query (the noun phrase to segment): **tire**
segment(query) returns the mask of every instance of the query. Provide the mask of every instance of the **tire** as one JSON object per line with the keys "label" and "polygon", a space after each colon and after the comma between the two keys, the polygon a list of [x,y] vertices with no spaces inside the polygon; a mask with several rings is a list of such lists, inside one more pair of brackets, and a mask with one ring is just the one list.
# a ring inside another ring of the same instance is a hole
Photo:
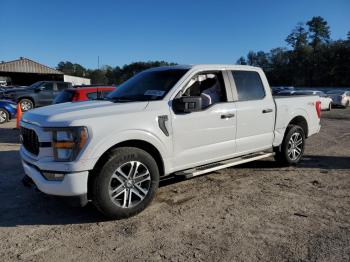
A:
{"label": "tire", "polygon": [[350,103],[349,101],[347,101],[344,107],[345,108],[349,107]]}
{"label": "tire", "polygon": [[2,108],[0,108],[0,124],[2,124],[6,123],[9,119],[9,114],[7,110]]}
{"label": "tire", "polygon": [[23,99],[22,99],[19,101],[22,111],[25,112],[30,110],[34,108],[34,103],[29,99],[25,98]]}
{"label": "tire", "polygon": [[332,103],[330,103],[327,111],[331,111],[332,107]]}
{"label": "tire", "polygon": [[154,197],[159,185],[159,172],[157,164],[153,157],[148,153],[140,149],[132,147],[120,147],[112,151],[100,170],[93,174],[91,187],[92,195],[92,201],[98,210],[102,212],[107,217],[113,219],[121,219],[130,217],[139,213],[145,209],[150,203]]}
{"label": "tire", "polygon": [[294,125],[289,125],[286,132],[285,136],[280,147],[275,148],[275,160],[281,164],[288,166],[297,164],[303,156],[305,145],[305,134],[303,130],[300,126]]}

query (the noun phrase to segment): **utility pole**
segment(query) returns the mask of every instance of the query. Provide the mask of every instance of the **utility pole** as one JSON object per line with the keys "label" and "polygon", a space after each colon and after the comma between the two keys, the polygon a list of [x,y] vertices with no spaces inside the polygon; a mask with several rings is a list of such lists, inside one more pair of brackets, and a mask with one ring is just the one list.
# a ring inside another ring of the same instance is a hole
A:
{"label": "utility pole", "polygon": [[98,71],[99,69],[99,55],[97,59]]}

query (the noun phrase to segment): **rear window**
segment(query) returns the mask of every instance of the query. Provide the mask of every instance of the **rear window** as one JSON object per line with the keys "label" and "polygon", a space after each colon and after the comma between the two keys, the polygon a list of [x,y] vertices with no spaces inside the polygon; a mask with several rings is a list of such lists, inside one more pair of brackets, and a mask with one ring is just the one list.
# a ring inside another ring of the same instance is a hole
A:
{"label": "rear window", "polygon": [[74,93],[72,91],[66,90],[61,92],[56,96],[56,97],[53,102],[53,104],[65,103],[66,102],[71,102],[73,98]]}
{"label": "rear window", "polygon": [[57,87],[59,91],[61,91],[67,88],[68,88],[68,84],[66,83],[57,83]]}
{"label": "rear window", "polygon": [[265,96],[265,90],[259,75],[257,72],[249,71],[232,71],[233,78],[235,83],[238,95],[238,101],[260,100],[264,98]]}

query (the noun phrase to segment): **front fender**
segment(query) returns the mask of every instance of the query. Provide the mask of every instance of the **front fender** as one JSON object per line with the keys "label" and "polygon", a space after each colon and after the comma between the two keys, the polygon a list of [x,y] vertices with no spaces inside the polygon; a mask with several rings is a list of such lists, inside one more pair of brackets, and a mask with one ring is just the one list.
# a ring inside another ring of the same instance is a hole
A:
{"label": "front fender", "polygon": [[111,148],[120,143],[132,140],[138,140],[146,142],[154,146],[158,151],[163,159],[164,165],[165,170],[168,170],[168,163],[167,159],[170,157],[168,153],[170,149],[166,145],[158,136],[146,130],[140,130],[134,129],[132,130],[127,130],[119,131],[117,134],[113,133],[107,136],[102,139],[99,139],[98,144],[94,145],[92,151],[88,153],[90,159],[94,159],[95,163],[93,164],[95,165],[102,155]]}
{"label": "front fender", "polygon": [[307,125],[309,124],[307,120],[309,119],[308,114],[306,110],[301,108],[293,108],[292,110],[287,106],[283,106],[279,109],[276,120],[275,135],[273,146],[278,146],[282,143],[286,129],[287,128],[289,123],[296,117],[300,116],[305,118]]}

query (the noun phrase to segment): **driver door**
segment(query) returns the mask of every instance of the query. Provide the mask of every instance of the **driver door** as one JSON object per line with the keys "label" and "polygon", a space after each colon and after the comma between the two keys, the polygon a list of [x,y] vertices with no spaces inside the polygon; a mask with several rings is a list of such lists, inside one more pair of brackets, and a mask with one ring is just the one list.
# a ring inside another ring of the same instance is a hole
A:
{"label": "driver door", "polygon": [[[196,166],[229,158],[234,155],[235,151],[236,119],[235,115],[236,113],[235,103],[231,101],[231,93],[225,72],[220,71],[215,73],[220,81],[221,87],[223,92],[220,101],[207,107],[199,111],[188,113],[176,113],[172,110],[171,115],[173,134],[173,150],[174,160],[173,164],[175,169],[180,170]],[[193,83],[194,88],[198,83]],[[184,94],[188,93],[185,90]]]}

